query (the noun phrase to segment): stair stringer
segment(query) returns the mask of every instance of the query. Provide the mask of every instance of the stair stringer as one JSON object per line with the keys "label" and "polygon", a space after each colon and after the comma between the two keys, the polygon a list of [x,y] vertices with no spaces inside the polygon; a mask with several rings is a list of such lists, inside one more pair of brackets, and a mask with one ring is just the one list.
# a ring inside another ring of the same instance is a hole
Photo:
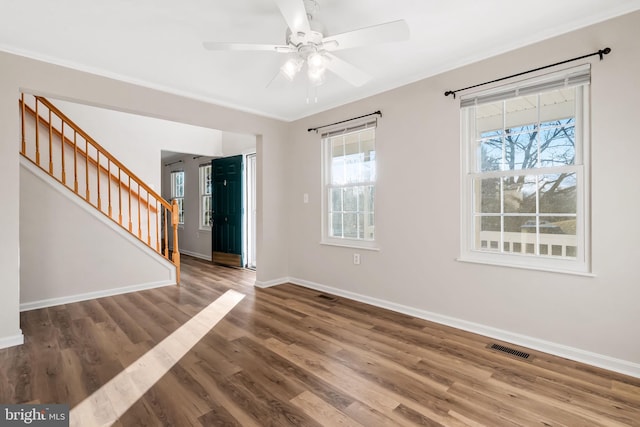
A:
{"label": "stair stringer", "polygon": [[166,259],[66,188],[30,161],[20,156],[20,232],[21,278],[20,307],[22,311],[176,284],[176,266]]}

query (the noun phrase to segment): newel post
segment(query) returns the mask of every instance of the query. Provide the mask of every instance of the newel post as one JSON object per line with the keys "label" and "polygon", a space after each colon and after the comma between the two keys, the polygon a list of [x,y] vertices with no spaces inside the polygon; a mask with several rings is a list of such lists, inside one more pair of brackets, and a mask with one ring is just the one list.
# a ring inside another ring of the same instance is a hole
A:
{"label": "newel post", "polygon": [[173,199],[172,206],[172,216],[173,238],[173,247],[172,260],[176,267],[176,278],[178,285],[180,282],[180,256],[178,242],[178,233],[179,213],[179,209],[177,201]]}

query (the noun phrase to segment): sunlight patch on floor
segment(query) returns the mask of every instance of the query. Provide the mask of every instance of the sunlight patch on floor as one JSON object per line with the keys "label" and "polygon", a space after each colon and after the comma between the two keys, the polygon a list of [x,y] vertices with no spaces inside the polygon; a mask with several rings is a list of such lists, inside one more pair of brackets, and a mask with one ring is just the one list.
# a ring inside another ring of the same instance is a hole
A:
{"label": "sunlight patch on floor", "polygon": [[232,309],[244,298],[244,294],[229,290],[192,318],[157,345],[72,409],[70,413],[70,426],[110,426],[115,422],[145,393],[164,375]]}

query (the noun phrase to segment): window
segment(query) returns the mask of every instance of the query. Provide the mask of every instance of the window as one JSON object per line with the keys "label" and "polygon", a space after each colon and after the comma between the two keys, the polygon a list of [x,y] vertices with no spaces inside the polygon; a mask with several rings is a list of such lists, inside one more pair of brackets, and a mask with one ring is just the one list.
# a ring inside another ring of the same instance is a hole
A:
{"label": "window", "polygon": [[376,121],[348,128],[322,134],[324,179],[323,214],[323,243],[329,243],[372,247],[375,237],[374,207],[376,172],[375,130]]}
{"label": "window", "polygon": [[211,164],[204,164],[199,166],[200,208],[200,229],[206,230],[210,230],[212,225],[212,185]]}
{"label": "window", "polygon": [[463,159],[462,247],[460,259],[506,265],[574,272],[589,272],[588,220],[587,199],[589,193],[588,170],[588,85],[590,78],[589,68],[585,66],[480,94],[461,100],[463,129],[462,147]]}
{"label": "window", "polygon": [[179,210],[179,224],[184,224],[184,171],[172,171],[171,174],[171,201],[175,200],[177,202]]}

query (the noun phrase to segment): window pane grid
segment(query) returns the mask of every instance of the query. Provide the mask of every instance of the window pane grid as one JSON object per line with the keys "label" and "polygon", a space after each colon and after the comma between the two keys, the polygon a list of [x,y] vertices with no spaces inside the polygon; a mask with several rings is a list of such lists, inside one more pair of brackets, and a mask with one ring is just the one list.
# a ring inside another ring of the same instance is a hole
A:
{"label": "window pane grid", "polygon": [[[578,150],[575,138],[576,131],[575,90],[562,89],[562,94],[543,95],[557,103],[569,101],[565,107],[542,103],[540,94],[503,100],[490,105],[474,108],[470,130],[477,136],[473,141],[474,171],[468,174],[472,187],[472,229],[475,236],[473,248],[482,251],[502,253],[517,253],[532,256],[543,256],[575,258],[578,254],[577,233],[578,212],[577,207],[577,185],[581,180],[582,166],[576,154]],[[501,124],[490,117],[500,117]],[[554,116],[558,111],[563,114]]]}
{"label": "window pane grid", "polygon": [[178,206],[178,224],[184,224],[184,175],[184,171],[175,171],[170,174],[171,184],[171,200],[177,202]]}
{"label": "window pane grid", "polygon": [[199,170],[200,208],[200,229],[209,229],[212,225],[211,199],[212,191],[212,175],[211,173],[212,169],[211,164],[207,164],[203,165],[200,165]]}
{"label": "window pane grid", "polygon": [[355,132],[329,137],[324,139],[326,158],[326,182],[325,189],[327,205],[327,236],[333,238],[374,241],[374,207],[376,170],[375,169],[375,137],[373,127]]}

